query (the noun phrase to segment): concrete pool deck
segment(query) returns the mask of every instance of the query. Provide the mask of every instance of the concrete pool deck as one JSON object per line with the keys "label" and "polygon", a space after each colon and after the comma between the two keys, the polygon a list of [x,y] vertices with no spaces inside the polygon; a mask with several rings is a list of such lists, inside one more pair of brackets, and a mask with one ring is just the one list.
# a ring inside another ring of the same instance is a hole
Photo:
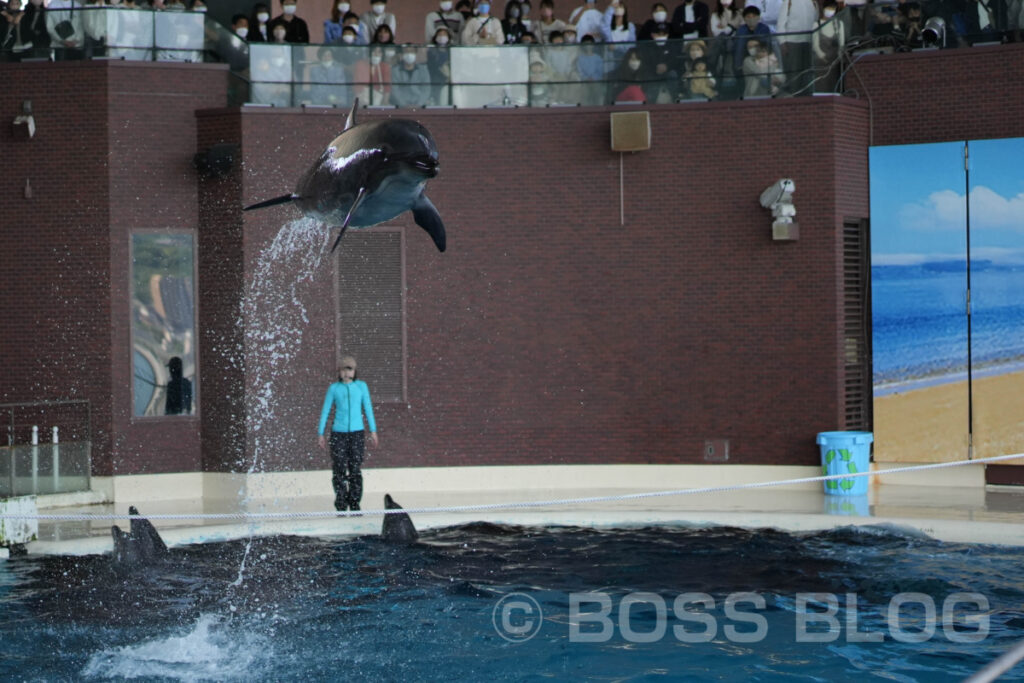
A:
{"label": "concrete pool deck", "polygon": [[[918,485],[874,485],[865,497],[825,495],[818,484],[530,507],[452,512],[415,512],[411,515],[418,529],[423,530],[477,521],[532,526],[567,525],[598,527],[660,525],[770,527],[793,532],[813,531],[853,525],[891,525],[949,542],[1024,545],[1024,489],[1015,487]],[[363,516],[274,519],[270,520],[153,519],[169,547],[257,536],[287,534],[327,537],[378,534],[380,527],[384,490],[373,488],[363,495]],[[627,495],[669,489],[665,488],[615,488],[489,489],[478,491],[390,491],[406,510]],[[242,506],[237,499],[163,500],[137,503],[143,515],[233,513],[305,513],[332,510],[333,497],[326,495],[252,499]],[[127,520],[100,519],[85,521],[40,520],[38,540],[27,544],[29,554],[82,555],[108,553],[112,548],[110,525],[127,526]],[[128,503],[42,507],[39,514],[98,515],[125,514]]]}

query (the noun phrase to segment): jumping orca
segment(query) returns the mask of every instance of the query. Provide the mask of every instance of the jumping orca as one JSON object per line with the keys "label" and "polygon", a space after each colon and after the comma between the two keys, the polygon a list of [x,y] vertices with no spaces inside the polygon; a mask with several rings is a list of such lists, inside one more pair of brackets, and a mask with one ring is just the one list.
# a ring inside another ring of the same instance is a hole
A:
{"label": "jumping orca", "polygon": [[344,130],[300,178],[295,192],[245,207],[245,211],[293,202],[306,216],[342,228],[331,250],[336,248],[346,230],[370,227],[389,220],[408,210],[412,211],[416,223],[428,232],[440,252],[445,252],[446,236],[441,217],[424,192],[426,182],[437,175],[439,167],[437,146],[429,131],[417,122],[406,119],[387,119],[355,125],[355,116],[358,103],[357,98],[348,116]]}
{"label": "jumping orca", "polygon": [[130,505],[129,512],[132,516],[130,522],[130,533],[125,533],[116,525],[110,527],[114,545],[113,554],[113,561],[116,568],[126,570],[152,564],[166,555],[168,550],[166,545],[153,525],[148,519],[137,517],[139,513],[136,507]]}
{"label": "jumping orca", "polygon": [[[408,544],[415,543],[418,539],[418,534],[409,515],[403,512],[384,515],[381,533],[382,538],[387,542]],[[402,507],[393,500],[390,495],[386,494],[384,500],[385,508],[389,510],[402,509]]]}

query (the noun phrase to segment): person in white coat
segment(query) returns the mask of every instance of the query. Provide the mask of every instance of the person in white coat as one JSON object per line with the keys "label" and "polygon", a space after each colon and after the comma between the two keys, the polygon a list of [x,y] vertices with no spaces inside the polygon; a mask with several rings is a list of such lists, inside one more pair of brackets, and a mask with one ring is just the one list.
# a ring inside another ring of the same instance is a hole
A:
{"label": "person in white coat", "polygon": [[819,16],[818,9],[813,0],[782,0],[777,21],[777,30],[781,47],[783,68],[786,74],[790,94],[808,94],[810,85],[813,79],[811,42],[812,38],[811,32],[815,29]]}

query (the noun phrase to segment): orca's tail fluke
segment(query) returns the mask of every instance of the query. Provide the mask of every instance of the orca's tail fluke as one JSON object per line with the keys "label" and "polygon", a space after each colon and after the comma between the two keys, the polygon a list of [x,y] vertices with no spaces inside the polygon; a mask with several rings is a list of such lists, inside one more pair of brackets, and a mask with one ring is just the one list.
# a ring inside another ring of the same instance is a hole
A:
{"label": "orca's tail fluke", "polygon": [[281,204],[289,203],[298,198],[298,195],[293,194],[290,194],[263,201],[246,207],[242,210],[246,211],[264,208]]}

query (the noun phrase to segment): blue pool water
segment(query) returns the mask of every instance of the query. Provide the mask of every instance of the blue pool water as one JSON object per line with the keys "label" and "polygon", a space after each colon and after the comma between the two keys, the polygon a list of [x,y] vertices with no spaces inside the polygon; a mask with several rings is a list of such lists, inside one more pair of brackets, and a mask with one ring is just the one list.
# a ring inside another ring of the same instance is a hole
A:
{"label": "blue pool water", "polygon": [[[966,264],[932,264],[912,266],[877,266],[872,268],[872,297],[874,380],[876,385],[952,374],[967,368]],[[1000,266],[977,261],[972,268],[973,319],[972,324],[972,359],[975,368],[1019,363],[1024,357],[1024,266]]]}
{"label": "blue pool water", "polygon": [[[524,528],[477,523],[428,532],[413,547],[389,546],[376,537],[352,539],[269,538],[252,540],[241,585],[235,585],[247,540],[174,549],[170,560],[135,577],[118,576],[106,556],[15,558],[0,566],[0,680],[271,680],[286,681],[377,680],[723,680],[961,680],[1024,636],[1024,549],[945,543],[886,529],[849,529],[796,535],[770,530],[655,528],[600,530],[573,528]],[[907,632],[928,635],[925,603],[930,599],[940,612],[950,597],[964,592],[985,597],[985,635],[978,643],[951,643],[942,625],[959,634],[978,633],[979,606],[951,616],[921,643],[900,642]],[[836,629],[803,628],[824,642],[798,642],[796,621],[811,610],[799,602],[808,592],[837,595]],[[683,593],[702,593],[707,603],[688,603],[700,616],[679,618],[673,608]],[[895,597],[917,594],[894,621],[887,616]],[[705,642],[681,642],[673,627],[695,634]],[[594,614],[602,608],[599,596],[609,605],[605,622]],[[858,642],[867,634],[880,642]]]}

